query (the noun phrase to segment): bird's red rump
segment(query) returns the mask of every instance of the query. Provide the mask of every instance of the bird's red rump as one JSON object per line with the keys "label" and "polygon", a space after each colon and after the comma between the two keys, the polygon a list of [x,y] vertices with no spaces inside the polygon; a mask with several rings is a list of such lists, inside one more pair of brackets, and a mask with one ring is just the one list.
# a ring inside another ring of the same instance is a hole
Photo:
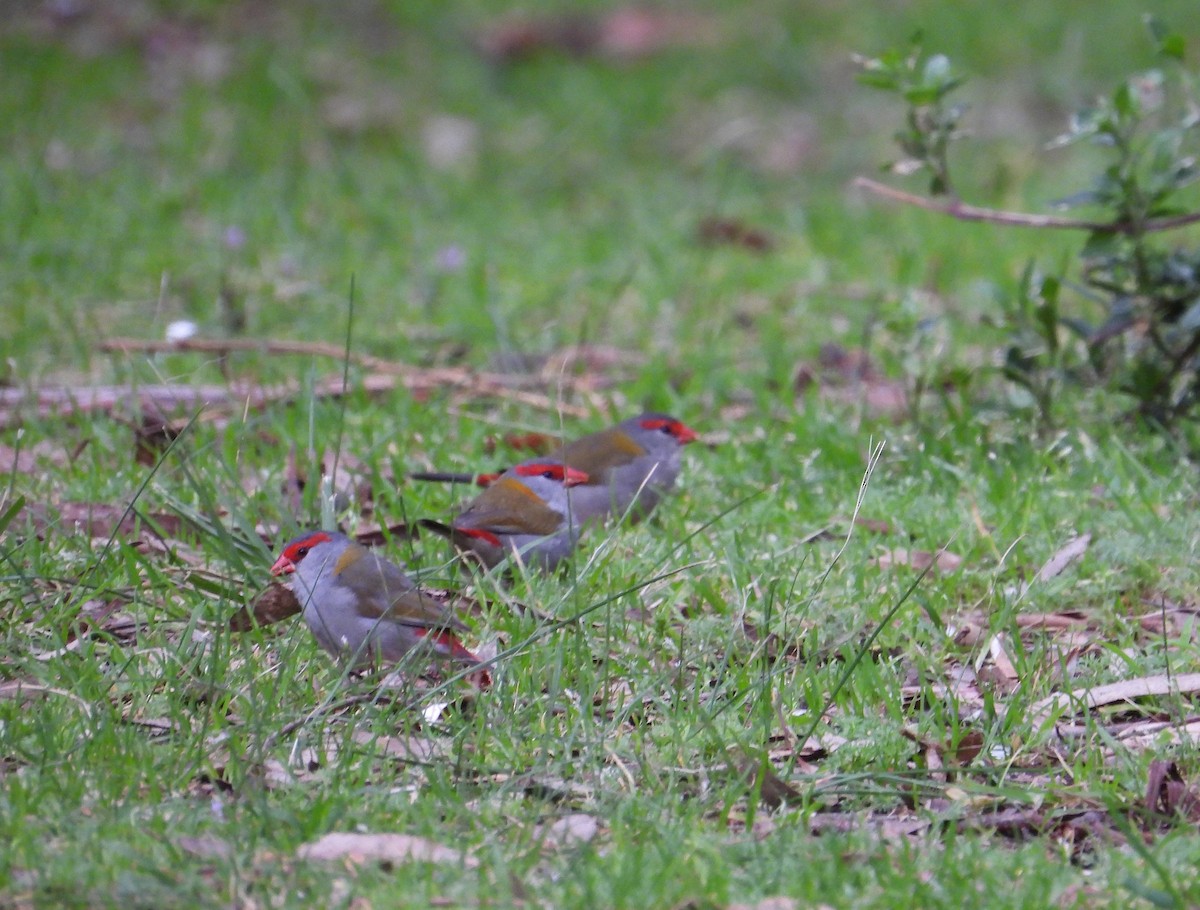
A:
{"label": "bird's red rump", "polygon": [[[417,633],[429,642],[439,654],[472,663],[481,663],[478,657],[463,645],[454,634],[446,631],[423,630]],[[490,673],[486,668],[480,668],[466,678],[479,689],[486,689],[490,687],[492,681]]]}
{"label": "bird's red rump", "polygon": [[421,633],[424,638],[432,644],[437,651],[451,657],[478,662],[478,658],[458,640],[454,634],[446,631],[434,631],[430,630]]}
{"label": "bird's red rump", "polygon": [[483,540],[497,547],[501,547],[502,543],[499,537],[494,533],[484,529],[470,528],[458,528],[456,530],[466,536]]}

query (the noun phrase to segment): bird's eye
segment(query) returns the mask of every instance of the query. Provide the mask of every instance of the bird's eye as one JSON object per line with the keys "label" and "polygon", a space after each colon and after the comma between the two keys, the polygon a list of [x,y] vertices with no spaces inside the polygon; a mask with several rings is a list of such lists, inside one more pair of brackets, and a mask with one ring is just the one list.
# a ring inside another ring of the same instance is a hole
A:
{"label": "bird's eye", "polygon": [[542,476],[547,479],[553,480],[557,477],[556,473],[554,469],[548,469],[544,471]]}
{"label": "bird's eye", "polygon": [[309,551],[309,547],[300,547],[296,552],[296,558],[300,559],[307,555]]}

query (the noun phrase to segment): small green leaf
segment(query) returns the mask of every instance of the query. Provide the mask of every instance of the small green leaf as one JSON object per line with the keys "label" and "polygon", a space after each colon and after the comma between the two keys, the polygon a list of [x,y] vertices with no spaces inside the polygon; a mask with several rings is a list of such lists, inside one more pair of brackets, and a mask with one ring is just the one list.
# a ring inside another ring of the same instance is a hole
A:
{"label": "small green leaf", "polygon": [[1171,33],[1162,40],[1159,45],[1158,51],[1162,56],[1182,62],[1184,59],[1186,51],[1186,42],[1183,36],[1178,33]]}
{"label": "small green leaf", "polygon": [[1128,119],[1136,116],[1139,112],[1138,94],[1133,89],[1128,81],[1120,84],[1114,92],[1112,100],[1114,109],[1120,117]]}
{"label": "small green leaf", "polygon": [[1144,23],[1155,46],[1156,54],[1180,61],[1184,59],[1186,48],[1186,42],[1181,34],[1170,29],[1162,20],[1151,14],[1147,14],[1144,18]]}
{"label": "small green leaf", "polygon": [[1165,908],[1177,908],[1178,904],[1173,895],[1169,893],[1152,887],[1131,877],[1127,877],[1122,883],[1123,887],[1136,896],[1158,907]]}
{"label": "small green leaf", "polygon": [[1122,237],[1113,231],[1094,231],[1089,235],[1081,252],[1081,256],[1085,258],[1096,258],[1111,255],[1121,247]]}
{"label": "small green leaf", "polygon": [[915,106],[930,105],[936,102],[940,96],[940,92],[938,87],[922,84],[906,88],[902,94],[905,100],[910,104]]}
{"label": "small green leaf", "polygon": [[23,495],[17,497],[0,515],[0,534],[2,534],[17,515],[24,507],[26,503],[26,499]]}
{"label": "small green leaf", "polygon": [[888,72],[873,70],[865,70],[857,74],[857,81],[862,85],[883,90],[894,91],[898,89],[899,84],[894,74]]}

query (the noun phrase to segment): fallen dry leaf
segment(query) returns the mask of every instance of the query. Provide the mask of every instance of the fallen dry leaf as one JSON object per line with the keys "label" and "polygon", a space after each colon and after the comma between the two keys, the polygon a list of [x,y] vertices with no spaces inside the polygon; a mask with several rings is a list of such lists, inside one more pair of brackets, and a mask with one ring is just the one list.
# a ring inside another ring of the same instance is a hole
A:
{"label": "fallen dry leaf", "polygon": [[46,439],[31,446],[16,447],[0,444],[0,475],[25,474],[34,474],[46,468],[65,468],[71,461],[70,453],[60,445]]}
{"label": "fallen dry leaf", "polygon": [[445,740],[415,735],[380,736],[365,730],[357,730],[354,735],[354,741],[364,746],[372,747],[388,757],[404,762],[427,763],[444,758],[448,752],[449,746]]}
{"label": "fallen dry leaf", "polygon": [[981,753],[984,742],[983,732],[972,730],[964,734],[959,740],[954,751],[954,760],[961,765],[969,764]]}
{"label": "fallen dry leaf", "polygon": [[[1200,720],[1192,718],[1185,722],[1167,722],[1159,720],[1151,720],[1139,723],[1125,725],[1115,737],[1124,749],[1131,751],[1142,751],[1150,749],[1159,749],[1169,745],[1181,744],[1193,750],[1200,746]],[[1058,726],[1055,731],[1065,734],[1091,735],[1093,728],[1087,725],[1078,725],[1073,727]]]}
{"label": "fallen dry leaf", "polygon": [[802,797],[797,789],[778,775],[770,762],[752,758],[746,758],[738,763],[740,771],[750,784],[758,788],[760,801],[766,806],[773,809],[786,805],[795,805],[802,802]]}
{"label": "fallen dry leaf", "polygon": [[351,135],[356,135],[372,131],[389,132],[396,129],[403,120],[404,106],[401,98],[397,93],[381,86],[361,87],[357,86],[331,92],[321,99],[318,109],[321,121],[333,132]]}
{"label": "fallen dry leaf", "polygon": [[1023,586],[1023,590],[1027,590],[1030,584],[1047,581],[1062,573],[1070,563],[1082,557],[1089,547],[1092,537],[1091,533],[1087,533],[1074,538],[1058,550],[1037,572],[1032,582]]}
{"label": "fallen dry leaf", "polygon": [[1083,628],[1091,627],[1092,621],[1088,614],[1075,610],[1064,610],[1066,611],[1035,613],[1018,613],[1014,618],[1016,625],[1022,629],[1041,629],[1057,632],[1069,631],[1075,632]]}
{"label": "fallen dry leaf", "polygon": [[175,839],[175,844],[183,851],[193,856],[205,859],[230,859],[236,854],[232,843],[210,834],[197,836],[182,836]]}
{"label": "fallen dry leaf", "polygon": [[920,682],[901,686],[900,695],[907,710],[926,711],[930,707],[929,698],[930,694],[962,717],[984,707],[984,698],[979,688],[977,676],[973,668],[951,661],[945,670],[945,682]]}
{"label": "fallen dry leaf", "polygon": [[979,666],[976,672],[979,680],[992,686],[1003,693],[1008,694],[1015,690],[1021,679],[1008,653],[1008,649],[1002,635],[995,635],[988,641],[986,662]]}
{"label": "fallen dry leaf", "polygon": [[156,464],[179,436],[182,429],[162,416],[147,413],[142,415],[140,420],[124,422],[130,425],[134,436],[134,460],[139,464],[150,467]]}
{"label": "fallen dry leaf", "polygon": [[1181,817],[1193,822],[1200,821],[1200,796],[1194,786],[1189,786],[1176,762],[1163,760],[1152,761],[1148,770],[1145,804],[1148,811],[1171,817]]}
{"label": "fallen dry leaf", "polygon": [[701,244],[712,246],[722,245],[737,246],[753,252],[763,254],[771,251],[776,244],[769,234],[759,229],[754,228],[737,219],[710,216],[702,219],[697,228],[697,236]]}
{"label": "fallen dry leaf", "polygon": [[1084,687],[1068,693],[1057,693],[1042,699],[1030,706],[1029,712],[1036,726],[1062,714],[1078,704],[1081,710],[1090,710],[1104,705],[1146,697],[1171,694],[1189,694],[1200,690],[1200,672],[1174,676],[1158,675],[1135,678],[1097,687]]}
{"label": "fallen dry leaf", "polygon": [[130,614],[120,611],[128,605],[128,601],[121,598],[111,598],[106,600],[90,599],[83,604],[67,635],[68,645],[80,637],[87,637],[98,629],[119,642],[126,643],[135,641],[140,625]]}
{"label": "fallen dry leaf", "polygon": [[793,387],[797,396],[802,396],[815,385],[819,397],[845,406],[862,406],[871,415],[897,417],[908,413],[910,408],[907,387],[903,383],[886,378],[864,351],[844,348],[832,342],[822,347],[816,364],[802,362],[798,364],[793,377]]}
{"label": "fallen dry leaf", "polygon": [[[953,748],[948,744],[934,741],[922,735],[916,727],[907,725],[900,730],[901,735],[920,747],[924,754],[927,768],[931,771],[940,771],[946,762],[952,765],[964,765],[969,763],[981,752],[984,739],[980,731],[967,731]],[[945,775],[940,775],[937,779],[945,779]]]}
{"label": "fallen dry leaf", "polygon": [[1099,887],[1079,882],[1073,882],[1061,891],[1053,905],[1062,910],[1077,910],[1088,907],[1103,905],[1111,896],[1106,886]]}
{"label": "fallen dry leaf", "polygon": [[[784,896],[774,896],[764,898],[753,904],[745,904],[739,903],[729,905],[725,910],[797,910],[801,905],[797,899]],[[814,910],[827,910],[827,905],[808,905]]]}
{"label": "fallen dry leaf", "polygon": [[811,833],[818,835],[826,833],[847,834],[862,832],[864,829],[876,831],[883,838],[891,840],[908,840],[928,830],[932,824],[932,820],[928,818],[919,818],[913,815],[875,815],[858,813],[819,812],[811,815],[808,820],[809,829]]}
{"label": "fallen dry leaf", "polygon": [[873,558],[870,562],[882,568],[891,568],[895,566],[907,566],[918,571],[923,571],[931,567],[940,572],[950,573],[958,570],[962,564],[963,558],[944,549],[933,553],[921,550],[909,550],[905,548],[895,548]]}
{"label": "fallen dry leaf", "polygon": [[478,865],[478,860],[460,851],[422,837],[393,833],[345,833],[333,832],[298,848],[297,855],[300,860],[323,862],[342,860],[355,864],[369,862],[392,863],[428,862],[473,868]]}
{"label": "fallen dry leaf", "polygon": [[563,375],[576,375],[587,379],[595,389],[609,386],[615,381],[633,376],[645,363],[645,356],[632,350],[611,345],[592,343],[580,343],[563,347],[547,355],[540,369],[540,375],[548,380]]}
{"label": "fallen dry leaf", "polygon": [[[542,455],[546,454],[562,445],[564,441],[559,437],[541,432],[531,432],[527,433],[511,433],[503,435],[502,442],[506,447],[520,451],[529,451],[536,455]],[[495,437],[489,437],[485,442],[485,452],[492,454],[498,446]]]}
{"label": "fallen dry leaf", "polygon": [[891,522],[881,519],[870,519],[860,515],[854,517],[854,525],[876,533],[886,535],[891,533]]}
{"label": "fallen dry leaf", "polygon": [[550,848],[556,848],[589,842],[594,839],[600,830],[600,824],[595,816],[585,813],[571,813],[540,829],[539,836],[543,845]]}
{"label": "fallen dry leaf", "polygon": [[493,23],[479,33],[474,42],[479,53],[494,63],[510,64],[550,51],[569,54],[576,57],[593,56],[618,59],[645,57],[670,47],[714,44],[718,34],[714,21],[696,14],[627,6],[596,15],[576,14],[540,17],[508,16]]}
{"label": "fallen dry leaf", "polygon": [[[306,389],[296,382],[266,386],[241,380],[227,385],[175,385],[167,384],[49,387],[28,391],[17,388],[0,388],[0,428],[19,426],[32,416],[44,418],[82,413],[105,413],[121,419],[136,420],[147,414],[160,422],[164,431],[178,432],[195,418],[219,427],[249,412],[258,412],[271,405],[287,404],[301,394],[324,398],[340,398],[346,394],[345,376],[339,372],[323,377]],[[591,417],[591,410],[564,400],[564,392],[590,393],[592,382],[586,377],[556,375],[553,396],[536,390],[547,385],[540,375],[482,372],[475,369],[408,364],[352,352],[348,359],[367,371],[355,379],[354,388],[373,396],[404,388],[417,397],[437,391],[454,390],[457,397],[469,400],[492,398],[514,401],[561,416]],[[345,347],[339,344],[240,338],[161,341],[114,337],[99,344],[99,350],[126,355],[193,352],[222,357],[241,351],[264,355],[324,357],[339,361],[346,360]]]}
{"label": "fallen dry leaf", "polygon": [[138,534],[149,534],[156,529],[169,538],[179,536],[184,524],[177,514],[161,512],[144,512],[119,504],[76,501],[65,501],[54,505],[26,504],[24,515],[40,537],[52,530],[56,535],[73,534],[95,538],[123,537],[132,539]]}
{"label": "fallen dry leaf", "polygon": [[[1015,615],[1012,620],[1022,634],[1022,641],[1031,642],[1034,633],[1047,633],[1053,637],[1053,641],[1061,653],[1076,652],[1070,656],[1075,659],[1095,646],[1098,640],[1099,632],[1093,619],[1081,611],[1067,610],[1058,612],[1020,613]],[[957,617],[947,630],[957,644],[966,647],[975,647],[987,640],[990,633],[991,616],[981,611],[973,611]]]}
{"label": "fallen dry leaf", "polygon": [[1143,630],[1157,637],[1166,636],[1182,639],[1187,642],[1195,640],[1200,630],[1200,610],[1194,607],[1177,607],[1170,608],[1161,608],[1135,617]]}
{"label": "fallen dry leaf", "polygon": [[988,617],[981,613],[973,612],[957,618],[947,626],[947,634],[952,637],[956,645],[966,648],[975,648],[981,644],[990,632]]}

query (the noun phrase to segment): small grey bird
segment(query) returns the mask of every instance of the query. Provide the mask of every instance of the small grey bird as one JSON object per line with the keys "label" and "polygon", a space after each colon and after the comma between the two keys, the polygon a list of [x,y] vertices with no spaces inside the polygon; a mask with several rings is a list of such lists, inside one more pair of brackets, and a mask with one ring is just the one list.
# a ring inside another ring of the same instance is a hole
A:
{"label": "small grey bird", "polygon": [[[460,642],[458,635],[468,629],[430,596],[421,592],[403,568],[336,531],[315,530],[299,536],[289,542],[271,568],[271,575],[290,575],[303,617],[319,644],[335,658],[350,660],[356,668],[381,662],[397,662],[415,648],[427,648],[432,655],[467,665],[480,664],[479,659]],[[478,684],[486,686],[487,672],[483,670]]]}
{"label": "small grey bird", "polygon": [[[580,525],[613,517],[640,520],[652,512],[664,494],[673,487],[681,468],[682,447],[698,438],[693,430],[670,415],[649,412],[626,420],[608,429],[587,435],[565,445],[547,457],[588,475],[588,480],[570,489],[571,519]],[[439,472],[414,472],[413,479],[476,484],[486,488],[504,474],[466,474]]]}

